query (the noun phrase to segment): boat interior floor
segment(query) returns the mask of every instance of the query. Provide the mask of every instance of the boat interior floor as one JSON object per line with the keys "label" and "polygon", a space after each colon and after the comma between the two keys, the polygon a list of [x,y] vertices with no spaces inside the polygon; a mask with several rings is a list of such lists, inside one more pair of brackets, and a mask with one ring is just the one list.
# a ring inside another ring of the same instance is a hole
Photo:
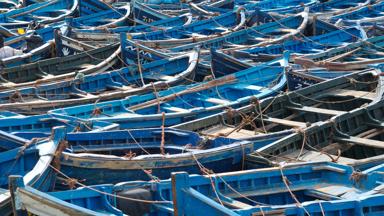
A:
{"label": "boat interior floor", "polygon": [[[278,205],[295,204],[295,202],[292,198],[291,191],[300,202],[322,200],[326,201],[346,199],[358,196],[366,192],[357,188],[346,185],[334,183],[330,183],[322,181],[316,181],[318,182],[313,182],[313,186],[309,187],[306,185],[297,185],[293,184],[289,186],[290,188],[290,193],[286,187],[261,188],[256,191],[252,190],[246,191],[248,190],[241,191],[241,194],[237,193],[220,193],[227,198],[221,200],[225,202],[223,204],[230,208],[236,209],[240,209],[246,207],[252,207],[256,205],[248,200],[256,201],[262,205]],[[249,199],[244,199],[244,196],[248,198]]]}

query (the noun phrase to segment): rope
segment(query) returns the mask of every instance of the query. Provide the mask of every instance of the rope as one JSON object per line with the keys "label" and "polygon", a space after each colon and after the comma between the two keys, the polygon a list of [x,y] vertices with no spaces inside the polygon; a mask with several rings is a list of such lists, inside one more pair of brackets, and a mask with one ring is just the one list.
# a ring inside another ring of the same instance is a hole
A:
{"label": "rope", "polygon": [[305,208],[300,202],[294,194],[290,188],[289,185],[290,184],[288,178],[284,175],[283,171],[283,167],[280,163],[279,167],[282,179],[282,180],[291,196],[294,200],[296,203],[297,207],[299,207],[303,209],[308,216],[310,216],[309,212],[305,209]]}
{"label": "rope", "polygon": [[143,77],[141,65],[140,58],[139,48],[137,45],[136,49],[137,55],[137,60],[138,70],[140,75],[141,83],[142,81],[142,86],[145,86],[144,78]]}
{"label": "rope", "polygon": [[245,151],[243,143],[240,143],[240,144],[242,151],[242,159],[241,170],[244,170],[245,168],[245,159],[246,155],[245,157]]}
{"label": "rope", "polygon": [[149,83],[151,84],[154,91],[153,94],[155,95],[156,99],[158,102],[158,108],[157,113],[160,113],[161,108],[161,104],[159,98],[158,91],[157,93],[156,87],[153,82]]}
{"label": "rope", "polygon": [[162,119],[161,134],[161,139],[160,150],[162,155],[165,155],[165,151],[164,147],[165,141],[165,114],[166,113],[162,112]]}
{"label": "rope", "polygon": [[[262,113],[261,106],[260,105],[256,106],[259,108],[259,112],[262,125],[264,132],[266,135],[268,133],[265,127],[263,116],[263,111]],[[258,102],[257,104],[259,104]]]}
{"label": "rope", "polygon": [[131,133],[130,130],[126,129],[128,130],[125,130],[131,137],[135,143],[136,144],[140,147],[138,148],[141,148],[142,151],[149,155],[151,154],[143,147],[142,147],[140,143],[138,142],[137,141]]}
{"label": "rope", "polygon": [[[257,204],[261,211],[262,215],[264,215],[264,213],[261,206],[259,205],[269,206],[271,206],[264,203],[258,202],[254,200],[253,200],[246,196],[242,194],[236,190],[229,184],[219,175],[215,175],[214,178],[218,177],[229,189],[243,198],[253,203]],[[208,169],[202,164],[197,159],[193,153],[192,154],[192,155],[194,159],[203,173],[205,173],[211,180],[212,178],[211,173],[215,173],[211,170],[210,169],[208,173],[207,171]],[[212,185],[213,189],[216,195],[217,197],[218,195],[216,191],[216,187],[213,183]],[[218,200],[220,200],[219,197]],[[222,205],[221,201],[220,202]]]}
{"label": "rope", "polygon": [[[240,129],[246,125],[247,125],[247,122],[242,122],[231,131],[227,132],[224,136],[226,137],[233,133],[234,132]],[[261,113],[264,113],[274,102],[279,95],[278,95],[274,97],[273,98],[271,101],[265,108]],[[256,120],[260,115],[259,113],[257,116],[253,118],[250,122],[252,121],[252,122]]]}
{"label": "rope", "polygon": [[46,140],[49,138],[33,138],[28,142],[27,142],[23,145],[17,153],[15,157],[15,159],[12,164],[13,165],[8,166],[8,171],[4,172],[1,176],[3,177],[8,176],[12,173],[11,172],[16,165],[16,164],[21,156],[24,154],[25,149],[26,149],[30,146],[34,144],[36,145],[38,141]]}
{"label": "rope", "polygon": [[302,133],[303,137],[303,140],[301,148],[299,153],[296,159],[296,160],[300,160],[299,159],[301,156],[303,152],[305,144],[306,144],[306,138],[307,140],[306,135],[306,131],[304,130],[299,129],[299,131],[297,132]]}
{"label": "rope", "polygon": [[223,207],[224,205],[220,198],[216,189],[216,187],[214,183],[213,179],[211,175],[212,172],[213,174],[213,171],[211,170],[209,170],[205,167],[199,162],[193,152],[192,155],[194,159],[199,167],[201,172],[209,177],[212,188],[212,189],[214,192],[219,202]]}

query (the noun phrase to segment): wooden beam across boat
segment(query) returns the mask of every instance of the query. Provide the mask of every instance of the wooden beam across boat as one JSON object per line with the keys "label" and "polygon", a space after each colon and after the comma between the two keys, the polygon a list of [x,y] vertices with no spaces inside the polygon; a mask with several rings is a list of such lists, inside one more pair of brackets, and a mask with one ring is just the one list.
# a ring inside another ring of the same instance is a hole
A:
{"label": "wooden beam across boat", "polygon": [[276,118],[269,117],[267,118],[262,119],[264,122],[273,123],[289,126],[293,127],[304,128],[308,126],[307,123],[300,122],[296,121],[289,120]]}
{"label": "wooden beam across boat", "polygon": [[383,149],[384,147],[384,141],[375,140],[364,138],[357,137],[351,136],[347,138],[338,137],[334,137],[334,140],[337,141],[351,143],[359,145],[371,147],[375,148],[379,148]]}
{"label": "wooden beam across boat", "polygon": [[376,98],[376,93],[372,92],[361,91],[348,89],[335,89],[328,93],[331,95],[345,97],[349,96],[357,98],[361,98],[369,100],[374,100],[372,99]]}
{"label": "wooden beam across boat", "polygon": [[344,111],[333,110],[321,108],[312,107],[308,106],[296,107],[292,106],[288,106],[287,109],[296,110],[294,111],[309,112],[321,114],[328,115],[339,115],[347,113]]}

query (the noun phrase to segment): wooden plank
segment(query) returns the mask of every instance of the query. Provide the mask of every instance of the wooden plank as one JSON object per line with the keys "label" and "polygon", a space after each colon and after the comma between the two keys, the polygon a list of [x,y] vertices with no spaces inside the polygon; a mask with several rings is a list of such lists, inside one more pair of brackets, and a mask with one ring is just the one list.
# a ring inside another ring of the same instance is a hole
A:
{"label": "wooden plank", "polygon": [[246,84],[234,84],[236,85],[232,85],[231,88],[239,89],[241,90],[245,89],[249,90],[260,91],[266,88],[266,87],[259,86]]}
{"label": "wooden plank", "polygon": [[367,122],[366,124],[373,127],[382,128],[380,129],[384,128],[384,123],[380,123],[379,125],[379,123]]}
{"label": "wooden plank", "polygon": [[228,207],[239,209],[243,209],[252,208],[253,206],[247,204],[236,200],[221,200],[225,206],[230,206]]}
{"label": "wooden plank", "polygon": [[337,96],[342,96],[346,97],[347,96],[351,96],[357,98],[361,98],[370,100],[374,100],[376,97],[376,93],[369,92],[363,91],[352,90],[346,89],[335,89],[337,90],[330,91],[329,94]]}
{"label": "wooden plank", "polygon": [[221,105],[225,105],[230,103],[230,101],[222,99],[216,98],[205,98],[204,100],[208,102]]}
{"label": "wooden plank", "polygon": [[98,97],[94,95],[89,93],[85,94],[75,93],[70,93],[70,95],[75,96],[79,98],[95,98]]}
{"label": "wooden plank", "polygon": [[170,76],[162,74],[150,74],[152,75],[148,75],[144,76],[145,78],[152,79],[156,80],[169,81],[175,78],[172,76]]}
{"label": "wooden plank", "polygon": [[[320,152],[308,150],[304,150],[301,154],[299,158],[298,157],[299,161],[303,161],[320,162],[330,162],[331,158],[325,154]],[[279,156],[284,158],[280,159],[282,160],[276,160],[279,162],[288,160],[285,158],[289,158],[296,159],[300,153],[300,150],[296,150],[298,151],[291,152],[287,154],[283,154]],[[352,164],[356,162],[356,160],[344,157],[339,157],[338,159],[338,163],[345,164]],[[332,154],[328,154],[334,158],[337,158],[337,155]]]}
{"label": "wooden plank", "polygon": [[336,196],[326,193],[322,192],[324,191],[319,191],[315,189],[308,189],[310,190],[305,190],[304,193],[305,195],[316,198],[321,200],[325,200],[329,201],[333,200],[337,200],[341,199],[340,197]]}
{"label": "wooden plank", "polygon": [[375,128],[370,130],[364,131],[364,132],[357,135],[355,136],[357,137],[366,138],[364,139],[369,139],[373,137],[377,136],[383,133],[384,131],[384,129],[382,128]]}
{"label": "wooden plank", "polygon": [[293,110],[306,112],[310,112],[322,114],[327,115],[339,115],[347,113],[344,111],[333,110],[321,108],[317,108],[308,106],[298,107],[293,107],[289,106],[286,108]]}
{"label": "wooden plank", "polygon": [[0,188],[0,203],[2,203],[6,201],[7,200],[9,200],[10,196],[9,190],[7,190]]}
{"label": "wooden plank", "polygon": [[[300,122],[294,121],[283,119],[273,118],[269,117],[262,120],[265,122],[274,123],[278,124],[283,125],[294,127],[298,127],[302,128],[307,127],[307,123]],[[259,120],[261,120],[260,118]]]}
{"label": "wooden plank", "polygon": [[334,140],[337,141],[352,143],[359,145],[372,147],[377,148],[384,148],[384,142],[382,141],[374,140],[365,138],[355,137],[352,136],[348,138],[335,137]]}
{"label": "wooden plank", "polygon": [[327,186],[316,188],[316,190],[322,193],[334,196],[340,197],[348,192],[350,192],[356,190],[348,186],[338,185],[329,185]]}
{"label": "wooden plank", "polygon": [[177,107],[169,106],[164,106],[163,108],[170,111],[175,112],[189,112],[189,110]]}
{"label": "wooden plank", "polygon": [[210,128],[205,130],[201,132],[201,134],[209,136],[213,136],[213,137],[226,135],[229,133],[228,137],[227,135],[226,137],[231,138],[243,139],[249,137],[255,136],[257,134],[253,131],[244,129],[240,129],[233,131],[236,128],[227,126],[221,125],[219,126]]}

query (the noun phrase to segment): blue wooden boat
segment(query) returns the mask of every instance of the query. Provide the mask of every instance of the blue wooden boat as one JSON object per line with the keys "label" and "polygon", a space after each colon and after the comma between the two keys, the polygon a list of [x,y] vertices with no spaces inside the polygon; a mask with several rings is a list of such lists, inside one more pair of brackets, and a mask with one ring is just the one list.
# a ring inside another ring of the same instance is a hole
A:
{"label": "blue wooden boat", "polygon": [[[84,183],[88,185],[110,183],[117,183],[122,181],[143,180],[166,179],[170,177],[171,172],[178,171],[187,171],[190,173],[200,173],[199,166],[194,159],[195,157],[202,165],[215,172],[222,172],[233,171],[243,169],[242,159],[248,154],[259,148],[267,145],[281,138],[267,135],[251,142],[238,140],[229,138],[207,138],[198,136],[196,133],[173,129],[154,129],[148,128],[131,130],[82,133],[73,133],[67,135],[68,148],[62,154],[60,165],[60,171],[71,177],[78,179],[85,179]],[[58,186],[63,185],[58,182]]]}
{"label": "blue wooden boat", "polygon": [[358,40],[359,36],[363,37],[363,32],[358,27],[345,30],[340,30],[325,34],[308,38],[303,41],[296,40],[292,41],[287,41],[282,44],[271,45],[263,47],[259,47],[243,50],[227,50],[221,51],[211,50],[210,57],[210,64],[208,65],[206,61],[201,64],[207,64],[215,74],[225,74],[231,71],[243,70],[252,66],[278,57],[282,55],[285,50],[290,51],[292,57],[308,54],[319,53],[325,49],[331,47],[336,47],[346,43],[343,42],[350,42]]}
{"label": "blue wooden boat", "polygon": [[[67,28],[64,27],[60,24],[53,24],[55,25],[48,26],[35,30],[28,30],[27,33],[20,35],[8,31],[4,34],[9,37],[5,41],[5,45],[22,50],[24,54],[13,56],[8,58],[2,59],[2,67],[13,67],[37,61],[43,59],[58,56],[56,55],[60,55],[55,52],[55,47],[56,43],[63,43],[55,37],[55,31],[59,30],[63,36],[68,36],[69,32]],[[77,43],[77,47],[84,49],[88,45]],[[87,2],[84,0],[83,4]],[[79,7],[85,7],[85,5]],[[33,28],[39,28],[38,26]]]}
{"label": "blue wooden boat", "polygon": [[159,91],[183,83],[189,83],[194,79],[195,71],[198,59],[198,50],[189,53],[174,57],[156,61],[136,66],[130,66],[115,70],[103,73],[86,75],[78,74],[72,79],[63,80],[37,86],[1,91],[0,94],[0,110],[15,111],[25,113],[35,113],[44,112],[50,109],[54,108],[85,104],[123,98],[130,95],[134,95],[146,93],[152,91]]}
{"label": "blue wooden boat", "polygon": [[19,137],[6,132],[0,131],[0,137],[1,143],[0,150],[0,154],[4,152],[18,148],[23,146],[27,144],[30,140]]}
{"label": "blue wooden boat", "polygon": [[357,10],[347,12],[330,18],[330,22],[335,23],[338,25],[355,25],[358,23],[364,26],[368,25],[383,24],[384,20],[383,11],[384,13],[384,2],[380,1],[377,1],[377,3],[372,5],[371,4],[361,8]]}
{"label": "blue wooden boat", "polygon": [[95,30],[98,29],[103,29],[105,30],[111,28],[115,28],[121,26],[125,26],[129,24],[129,17],[131,14],[131,8],[129,4],[127,5],[116,8],[112,8],[108,10],[102,11],[85,16],[78,17],[72,20],[66,20],[66,22],[70,22],[72,27],[83,29]]}
{"label": "blue wooden boat", "polygon": [[294,58],[294,63],[300,65],[304,68],[320,67],[329,69],[330,70],[348,71],[353,70],[359,70],[369,68],[373,66],[377,67],[381,67],[384,61],[383,55],[382,55],[384,36],[379,36],[360,41],[344,45],[340,47],[332,48],[320,53],[310,54],[304,55]]}
{"label": "blue wooden boat", "polygon": [[[243,55],[243,53],[239,54],[242,58],[236,58],[230,55],[225,54],[219,51],[211,50],[211,62],[210,66],[214,74],[226,74],[230,73],[234,71],[243,70],[266,61],[270,59],[273,56],[260,54],[253,56]],[[303,69],[299,67],[287,71],[286,73],[288,84],[288,90],[294,90],[309,86],[323,81],[341,76],[351,73],[356,71],[334,71],[328,70],[324,68],[317,68]],[[250,57],[245,59],[244,56]]]}
{"label": "blue wooden boat", "polygon": [[25,4],[24,0],[8,0],[6,1],[0,2],[0,12],[3,13],[8,12],[10,10],[23,7]]}
{"label": "blue wooden boat", "polygon": [[[243,27],[246,21],[244,9],[240,9],[236,11],[232,11],[210,19],[193,22],[190,24],[183,26],[176,26],[169,29],[153,31],[151,32],[129,33],[128,38],[143,41],[148,39],[148,43],[153,44],[154,42],[158,42],[158,46],[151,46],[149,47],[161,48],[160,44],[166,47],[173,46],[190,41],[194,38],[198,41],[199,35],[204,38],[211,36],[213,37],[220,33],[222,35],[230,33],[230,31],[235,31]],[[118,34],[95,33],[82,31],[76,32],[74,29],[73,34],[73,38],[81,40],[84,39],[88,40],[103,41],[107,39],[105,38],[118,40],[119,36]]]}
{"label": "blue wooden boat", "polygon": [[[159,50],[148,47],[140,44],[133,40],[127,39],[127,35],[126,34],[122,34],[120,35],[121,47],[122,47],[121,56],[126,63],[131,64],[136,64],[139,62],[142,64],[148,63],[159,60],[170,58],[173,56],[172,54],[163,52]],[[139,56],[136,54],[139,53]],[[180,54],[175,54],[178,55]]]}
{"label": "blue wooden boat", "polygon": [[103,1],[94,1],[84,0],[80,0],[79,2],[79,6],[78,10],[79,12],[79,16],[85,16],[100,12],[100,11],[104,11],[112,9],[111,8],[111,6]]}
{"label": "blue wooden boat", "polygon": [[[282,19],[274,22],[270,22],[245,29],[233,32],[220,36],[202,37],[201,41],[197,41],[195,37],[193,40],[189,39],[190,44],[179,45],[172,43],[173,48],[168,49],[173,52],[179,52],[189,50],[196,46],[200,46],[206,49],[212,48],[216,49],[225,48],[237,48],[235,49],[245,48],[250,45],[255,46],[264,46],[270,44],[277,43],[289,38],[303,31],[307,25],[308,21],[308,12],[306,11],[297,15]],[[141,43],[151,47],[160,47],[159,41],[148,41],[140,40]],[[177,40],[181,42],[185,40]]]}
{"label": "blue wooden boat", "polygon": [[355,0],[347,1],[339,0],[317,1],[305,0],[307,1],[278,0],[269,0],[265,1],[248,2],[242,6],[249,10],[261,10],[266,12],[270,12],[278,14],[293,14],[302,12],[306,6],[312,15],[318,16],[320,19],[324,18],[326,19],[332,16],[357,10],[361,8],[370,4],[371,0]]}
{"label": "blue wooden boat", "polygon": [[[274,95],[279,92],[285,87],[286,83],[284,72],[288,64],[289,54],[270,62],[215,79],[210,81],[184,86],[179,86],[163,91],[157,91],[157,94],[149,94],[137,96],[132,96],[126,99],[99,103],[95,105],[85,105],[77,107],[71,107],[49,111],[52,113],[75,116],[86,119],[97,119],[119,123],[122,128],[157,127],[163,125],[168,126],[199,118],[219,112],[230,107],[235,108],[250,103],[250,101],[263,98]],[[93,110],[99,110],[97,115],[92,114]]]}
{"label": "blue wooden boat", "polygon": [[59,149],[59,146],[64,144],[63,139],[65,135],[65,128],[61,127],[53,128],[53,133],[51,139],[35,140],[31,141],[18,138],[18,142],[23,142],[22,144],[18,143],[17,147],[10,148],[9,141],[7,140],[15,139],[15,137],[9,137],[2,132],[1,137],[1,150],[6,146],[6,150],[0,152],[0,169],[1,173],[0,184],[0,215],[8,215],[12,212],[11,199],[8,189],[9,185],[8,178],[9,175],[20,175],[21,177],[20,181],[29,186],[37,189],[41,191],[48,191],[54,188],[56,176],[54,171],[49,167],[53,160]]}
{"label": "blue wooden boat", "polygon": [[[154,6],[155,5],[166,7],[175,7],[180,4],[183,3],[190,3],[191,1],[187,0],[189,1],[182,2],[175,0],[139,0],[138,2],[142,3],[142,4]],[[220,2],[220,0],[215,0],[207,2],[207,1],[202,0],[198,0],[193,2],[199,5],[203,5]],[[155,8],[158,9],[160,8]]]}
{"label": "blue wooden boat", "polygon": [[309,6],[309,9],[310,13],[320,18],[321,19],[329,19],[329,17],[336,16],[345,13],[357,10],[368,5],[372,3],[372,1],[370,0],[352,0],[348,1],[340,0],[331,0],[327,1],[321,1],[316,4]]}
{"label": "blue wooden boat", "polygon": [[207,2],[204,1],[200,3],[190,2],[188,3],[189,9],[192,13],[194,15],[200,17],[210,17],[215,16],[219,14],[222,14],[235,9],[235,5],[234,0],[217,0],[219,1]]}
{"label": "blue wooden boat", "polygon": [[[125,32],[129,33],[148,32],[160,30],[178,26],[182,26],[191,24],[193,17],[192,19],[192,14],[188,13],[182,15],[159,20],[151,22],[150,25],[146,24],[140,24],[132,26],[124,26],[113,28],[106,28],[108,29],[102,28],[81,29],[77,29],[73,30],[74,32],[79,33],[78,34],[83,32],[86,33],[121,33]],[[76,27],[76,24],[69,22],[70,27]]]}
{"label": "blue wooden boat", "polygon": [[96,131],[94,132],[109,130],[115,130],[119,128],[119,125],[105,122],[88,120],[83,120],[71,117],[62,116],[60,117],[59,117],[46,114],[42,115],[26,116],[19,115],[15,116],[10,116],[6,118],[0,118],[0,131],[1,131],[20,137],[27,139],[32,139],[38,137],[48,137],[51,133],[52,128],[58,126],[65,126],[68,132],[79,132]]}
{"label": "blue wooden boat", "polygon": [[372,166],[383,164],[384,159],[383,154],[384,150],[383,143],[384,139],[381,132],[384,120],[383,116],[384,102],[381,100],[376,103],[369,106],[348,112],[342,112],[327,122],[314,125],[296,134],[289,135],[281,140],[259,149],[247,157],[247,161],[251,163],[253,167],[258,167],[258,158],[263,158],[261,163],[272,160],[278,162],[283,160],[288,162],[303,161],[330,161],[366,169]]}
{"label": "blue wooden boat", "polygon": [[207,35],[225,31],[225,28],[235,29],[241,28],[245,23],[245,12],[242,8],[237,10],[231,11],[209,19],[197,21],[185,26],[176,27],[169,29],[165,31],[161,31],[161,30],[153,32],[135,35],[136,34],[132,34],[132,38],[134,39],[157,40],[169,38],[181,39],[182,38],[188,37],[188,34],[193,34],[191,33]]}
{"label": "blue wooden boat", "polygon": [[[229,34],[224,36],[198,42],[169,48],[170,51],[175,52],[186,51],[198,45],[206,49],[221,49],[224,51],[228,51],[248,49],[256,47],[262,47],[274,44],[282,43],[282,42],[296,37],[300,38],[310,36],[314,33],[319,34],[323,34],[337,30],[337,27],[321,21],[311,22],[306,11],[296,16],[292,16],[271,22],[266,23],[262,25],[258,25]],[[151,45],[151,42],[140,41],[140,43]],[[304,34],[308,31],[308,27],[310,27],[309,34]]]}
{"label": "blue wooden boat", "polygon": [[[285,51],[289,51],[292,57],[293,56],[318,53],[328,49],[341,46],[347,43],[356,42],[363,39],[366,39],[366,35],[363,29],[356,27],[352,27],[341,30],[332,31],[328,33],[318,35],[309,37],[304,37],[299,39],[287,40],[281,43],[277,44],[273,44],[261,47],[256,47],[240,50],[233,50],[224,51],[225,54],[229,54],[233,56],[238,59],[249,59],[253,61],[265,61],[266,59],[270,59],[275,58],[280,55]],[[217,61],[222,61],[222,58],[219,56],[211,54],[213,62],[217,56]]]}
{"label": "blue wooden boat", "polygon": [[79,5],[80,0],[57,0],[55,1],[51,1],[32,4],[32,5],[18,9],[12,10],[6,13],[0,14],[0,21],[1,25],[5,27],[14,29],[19,28],[26,27],[33,21],[40,24],[45,24],[54,23],[58,21],[63,20],[65,17],[70,16],[75,14]]}
{"label": "blue wooden boat", "polygon": [[[120,39],[122,48],[121,56],[126,63],[131,64],[136,64],[139,62],[142,64],[164,59],[179,55],[179,53],[168,53],[161,50],[154,49],[140,44],[132,40],[127,39],[126,34],[122,34]],[[212,72],[211,67],[206,64],[202,63],[201,56],[202,56],[200,53],[197,68],[195,72],[195,79],[193,80],[200,82],[204,80],[203,78],[207,76],[212,76]],[[214,76],[222,76],[222,74],[217,74]],[[136,54],[139,53],[139,56]]]}
{"label": "blue wooden boat", "polygon": [[149,7],[144,4],[138,3],[140,2],[135,1],[132,6],[133,16],[135,24],[142,24],[151,23],[155,21],[163,20],[171,17],[171,16],[164,14],[157,10],[155,10]]}
{"label": "blue wooden boat", "polygon": [[172,15],[176,15],[176,16],[181,14],[191,12],[195,15],[200,16],[208,15],[208,16],[213,14],[211,13],[220,13],[227,12],[234,9],[235,4],[234,0],[220,0],[216,1],[203,1],[199,2],[193,1],[194,2],[190,1],[184,3],[180,2],[177,3],[179,4],[150,4],[146,3],[147,6],[155,10],[157,10],[172,16]]}
{"label": "blue wooden boat", "polygon": [[[55,52],[53,52],[55,43],[54,40],[54,31],[57,29],[54,27],[45,27],[47,28],[37,30],[23,35],[17,36],[13,36],[6,39],[4,44],[23,51],[23,54],[10,57],[2,59],[1,65],[3,68],[8,67],[13,67],[25,64],[30,63],[43,59],[49,58],[55,56]],[[68,32],[66,28],[62,28],[62,34],[66,35]]]}
{"label": "blue wooden boat", "polygon": [[[32,63],[9,68],[4,68],[1,74],[0,89],[17,88],[35,86],[39,84],[47,83],[65,79],[74,78],[78,73],[85,74],[104,72],[112,67],[117,65],[119,55],[121,51],[119,44],[114,44],[103,47],[85,51],[80,51],[76,55],[71,47],[71,43],[69,43],[65,46],[61,46],[61,43],[56,43],[57,54],[64,53],[59,55],[65,57],[58,57],[42,60]],[[65,56],[63,55],[72,53],[74,55]]]}
{"label": "blue wooden boat", "polygon": [[[384,196],[380,192],[382,185],[383,175],[380,170],[369,172],[356,172],[352,167],[329,163],[304,163],[296,165],[287,165],[277,168],[242,171],[218,174],[203,175],[189,175],[184,172],[172,173],[172,179],[155,182],[145,182],[141,181],[125,182],[114,185],[101,185],[81,187],[77,189],[57,192],[41,192],[28,186],[24,186],[18,176],[12,176],[13,187],[12,194],[15,204],[15,215],[20,215],[25,210],[38,215],[51,216],[56,214],[65,215],[186,215],[198,215],[203,211],[205,215],[263,215],[265,210],[265,215],[282,214],[286,211],[290,215],[304,215],[309,212],[313,215],[321,215],[321,211],[329,213],[344,212],[364,216],[363,212],[382,214]],[[324,203],[324,207],[332,207],[322,209],[320,205]],[[314,207],[315,203],[319,207]]]}
{"label": "blue wooden boat", "polygon": [[143,1],[142,2],[142,3],[149,4],[160,4],[158,5],[163,4],[177,4],[181,2],[177,0],[145,0]]}
{"label": "blue wooden boat", "polygon": [[258,1],[255,3],[251,2],[242,6],[248,10],[260,10],[264,12],[273,12],[282,14],[287,13],[297,13],[302,12],[305,7],[309,7],[318,3],[316,0],[306,0],[302,1],[290,0],[266,0],[262,1]]}
{"label": "blue wooden boat", "polygon": [[55,24],[60,21],[64,20],[66,17],[73,16],[84,16],[106,10],[111,8],[101,1],[79,0],[56,0],[54,1],[36,2],[25,7],[8,11],[7,13],[0,14],[0,22],[2,27],[6,27],[8,29],[16,30],[19,28],[33,28],[31,29],[39,28],[43,25],[48,24]]}
{"label": "blue wooden boat", "polygon": [[[185,172],[173,174],[172,180],[168,180],[167,187],[156,187],[157,190],[165,189],[154,200],[172,200],[174,213],[182,215],[194,215],[203,208],[206,215],[259,215],[284,214],[286,209],[293,215],[321,215],[321,204],[325,201],[328,205],[332,203],[334,207],[330,209],[324,207],[323,212],[341,212],[345,209],[353,215],[364,215],[359,213],[370,206],[377,207],[374,203],[365,203],[364,208],[360,205],[347,208],[342,203],[357,200],[362,197],[378,194],[383,198],[382,193],[375,191],[382,187],[380,180],[384,176],[379,172],[358,172],[348,166],[343,166],[331,163],[302,163],[298,165],[285,165],[277,168],[218,174],[209,176],[190,176]],[[317,208],[306,209],[305,206],[317,203]],[[168,190],[172,190],[172,198],[164,195]],[[365,176],[362,178],[353,178],[353,176]],[[210,185],[210,179],[214,179],[214,183]],[[159,208],[162,213],[167,209]],[[373,212],[380,213],[381,209]],[[264,212],[264,207],[269,210]]]}
{"label": "blue wooden boat", "polygon": [[[220,113],[190,121],[186,121],[173,127],[179,129],[194,131],[207,136],[218,136],[240,138],[251,140],[261,135],[277,133],[277,136],[282,133],[286,135],[292,132],[292,130],[303,130],[311,125],[321,121],[327,121],[333,117],[353,110],[381,100],[382,90],[381,82],[380,78],[375,71],[365,71],[361,72],[357,72],[334,79],[315,84],[305,88],[265,99],[258,103],[249,105],[238,109],[228,109]],[[360,85],[355,85],[349,80],[356,80]],[[262,116],[259,110],[263,111]],[[336,102],[341,100],[343,103]]]}
{"label": "blue wooden boat", "polygon": [[[106,6],[109,8],[106,10],[102,10],[98,13],[94,13],[87,16],[84,16],[74,19],[71,24],[73,27],[85,29],[85,30],[89,27],[91,31],[100,30],[106,30],[110,33],[109,28],[113,29],[120,26],[124,29],[124,28],[131,24],[135,25],[145,25],[149,26],[152,25],[152,22],[159,21],[166,19],[172,18],[172,17],[159,12],[143,4],[136,2],[130,3],[124,2],[113,4],[115,6]],[[147,23],[151,23],[150,25]]]}
{"label": "blue wooden boat", "polygon": [[[312,68],[308,69],[300,69],[290,70],[286,73],[288,85],[288,89],[292,91],[295,90],[299,89],[322,82],[327,80],[336,78],[342,76],[347,75],[357,71],[336,71],[328,70],[324,68]],[[366,69],[366,71],[372,71],[372,69]]]}

